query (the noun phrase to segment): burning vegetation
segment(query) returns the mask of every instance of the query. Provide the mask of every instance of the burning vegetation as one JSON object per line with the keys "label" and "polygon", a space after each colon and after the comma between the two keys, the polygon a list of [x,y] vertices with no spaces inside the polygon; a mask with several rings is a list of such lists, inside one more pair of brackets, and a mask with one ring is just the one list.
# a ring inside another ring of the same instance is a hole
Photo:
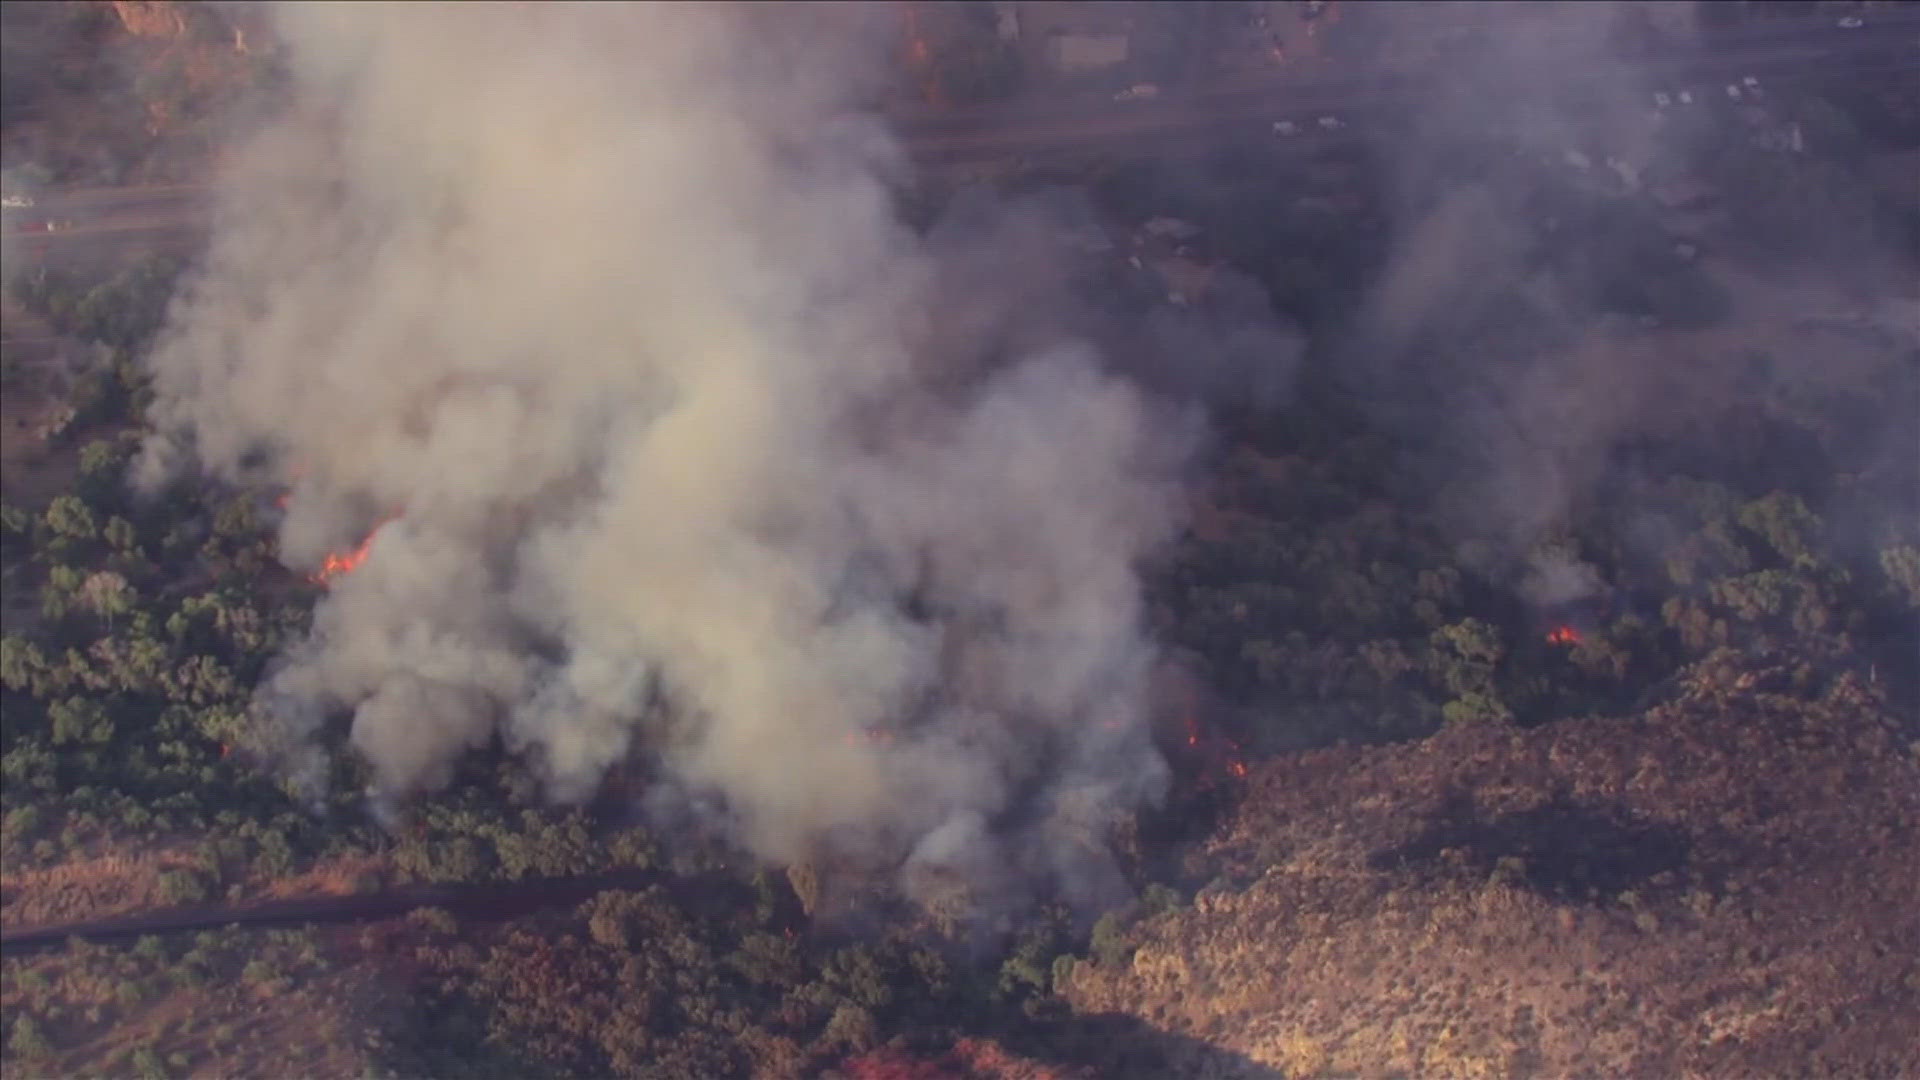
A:
{"label": "burning vegetation", "polygon": [[1239,780],[1247,777],[1249,769],[1246,756],[1239,742],[1215,725],[1204,724],[1196,714],[1184,716],[1181,723],[1183,755],[1194,764],[1194,783],[1201,788],[1211,787],[1227,780]]}
{"label": "burning vegetation", "polygon": [[329,554],[325,557],[321,567],[310,579],[316,584],[324,585],[341,576],[351,572],[364,563],[370,551],[374,538],[374,534],[369,534],[361,543],[351,550],[341,554]]}
{"label": "burning vegetation", "polygon": [[1578,645],[1582,639],[1580,632],[1570,625],[1561,625],[1553,628],[1546,634],[1546,639],[1550,644],[1566,646]]}
{"label": "burning vegetation", "polygon": [[[32,276],[22,301],[60,330],[107,346],[46,461],[59,495],[4,509],[3,801],[9,909],[82,915],[119,895],[75,886],[101,850],[192,851],[141,889],[180,905],[267,894],[352,866],[337,892],[473,885],[521,896],[556,878],[601,890],[579,908],[483,922],[432,909],[370,927],[6,956],[7,1071],[243,1074],[283,1032],[235,1009],[215,1031],[174,1028],[168,1061],[120,1052],[200,1002],[366,978],[399,994],[389,1016],[340,1020],[341,1075],[1024,1075],[1057,1060],[1105,1075],[1257,1072],[1744,1074],[1782,1062],[1843,1075],[1913,1075],[1910,903],[1920,594],[1913,313],[1906,247],[1857,258],[1883,222],[1920,222],[1908,185],[1854,183],[1855,166],[1913,134],[1864,95],[1772,85],[1658,120],[1617,66],[1547,48],[1607,122],[1501,120],[1509,92],[1444,84],[1363,149],[1268,134],[1168,165],[1052,175],[1054,190],[913,189],[838,76],[898,55],[931,102],[963,102],[1011,45],[977,5],[912,5],[901,29],[847,5],[460,8],[276,7],[295,107],[238,152],[209,260],[171,307],[172,278]],[[1449,37],[1447,71],[1539,82],[1542,54]],[[1206,250],[1199,286],[1129,263],[1128,233]],[[314,466],[274,514],[259,495],[259,450]],[[1097,34],[1062,52],[1125,69],[1146,39]],[[1676,214],[1659,192],[1672,175],[1715,189],[1713,216]],[[1412,5],[1353,6],[1340,37],[1404,11],[1413,39],[1434,29]],[[1029,1041],[1033,1061],[970,1037]]]}

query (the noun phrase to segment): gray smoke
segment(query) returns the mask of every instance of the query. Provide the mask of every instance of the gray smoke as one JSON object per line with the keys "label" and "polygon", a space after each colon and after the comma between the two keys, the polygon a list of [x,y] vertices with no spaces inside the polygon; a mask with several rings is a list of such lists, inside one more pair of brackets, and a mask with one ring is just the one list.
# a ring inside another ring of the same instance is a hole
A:
{"label": "gray smoke", "polygon": [[459,754],[498,737],[527,755],[558,799],[587,796],[608,767],[639,750],[664,761],[674,789],[721,795],[746,844],[773,859],[804,857],[829,840],[913,867],[1018,866],[1100,888],[1083,849],[1114,811],[1158,796],[1166,771],[1148,736],[1143,688],[1155,651],[1144,635],[1136,562],[1178,527],[1178,473],[1196,430],[1112,374],[1080,337],[1031,302],[1060,294],[1036,248],[1046,234],[1004,209],[997,227],[926,242],[899,222],[890,186],[905,170],[900,148],[857,108],[877,83],[887,16],[880,7],[667,5],[323,5],[275,9],[293,75],[292,110],[235,153],[208,265],[154,356],[157,432],[140,464],[151,487],[196,464],[229,480],[292,484],[281,540],[287,564],[306,572],[372,533],[364,565],[335,581],[311,628],[260,692],[261,738],[313,785],[325,771],[316,735],[344,712],[382,800],[442,785]]}
{"label": "gray smoke", "polygon": [[[1345,378],[1383,418],[1419,446],[1409,469],[1421,493],[1435,492],[1450,531],[1485,571],[1511,578],[1531,603],[1552,607],[1604,590],[1598,571],[1558,542],[1606,484],[1622,481],[1621,452],[1639,444],[1687,445],[1701,458],[1723,453],[1729,471],[1766,472],[1728,435],[1741,415],[1760,415],[1842,384],[1904,386],[1863,428],[1874,438],[1911,441],[1912,368],[1900,369],[1920,340],[1920,324],[1887,316],[1914,294],[1912,272],[1869,227],[1875,194],[1807,152],[1802,120],[1817,106],[1763,80],[1687,82],[1620,47],[1635,27],[1659,29],[1673,48],[1698,44],[1694,3],[1540,3],[1500,10],[1446,3],[1346,5],[1366,52],[1425,82],[1406,132],[1376,147],[1392,178],[1396,242],[1342,350]],[[1780,234],[1763,259],[1757,234],[1777,224]],[[1793,191],[1768,209],[1755,191]],[[1814,323],[1850,328],[1853,336],[1819,331]]]}

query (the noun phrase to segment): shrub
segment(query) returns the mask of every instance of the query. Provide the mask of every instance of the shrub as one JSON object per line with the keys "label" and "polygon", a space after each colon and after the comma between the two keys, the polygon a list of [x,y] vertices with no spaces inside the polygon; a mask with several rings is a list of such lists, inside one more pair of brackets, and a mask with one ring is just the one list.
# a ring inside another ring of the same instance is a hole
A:
{"label": "shrub", "polygon": [[129,1067],[133,1075],[143,1080],[164,1080],[170,1074],[156,1051],[148,1047],[142,1047],[133,1051],[128,1060]]}
{"label": "shrub", "polygon": [[1170,887],[1161,883],[1156,882],[1148,885],[1143,892],[1142,901],[1145,907],[1154,915],[1177,909],[1183,905],[1183,900],[1179,893]]}
{"label": "shrub", "polygon": [[1077,960],[1073,955],[1062,955],[1055,958],[1052,965],[1051,974],[1052,985],[1057,993],[1071,980]]}
{"label": "shrub", "polygon": [[163,900],[168,903],[177,904],[197,903],[206,900],[209,894],[208,885],[199,874],[189,869],[179,868],[163,872],[158,879],[158,889]]}
{"label": "shrub", "polygon": [[9,1034],[7,1044],[13,1055],[26,1059],[33,1059],[43,1056],[51,1051],[51,1047],[32,1017],[22,1013],[16,1017]]}
{"label": "shrub", "polygon": [[446,936],[454,935],[458,929],[458,923],[454,915],[445,909],[429,907],[417,909],[407,915],[407,922],[424,932]]}
{"label": "shrub", "polygon": [[250,985],[261,986],[271,984],[279,978],[279,971],[271,961],[263,957],[257,957],[248,961],[241,973],[242,980]]}
{"label": "shrub", "polygon": [[1118,912],[1109,912],[1098,920],[1092,929],[1090,947],[1093,958],[1105,967],[1121,967],[1130,962],[1134,948],[1126,932],[1124,916]]}
{"label": "shrub", "polygon": [[829,1045],[856,1051],[868,1049],[875,1043],[877,1035],[874,1017],[867,1009],[852,1003],[844,1003],[837,1008],[822,1033],[821,1040]]}
{"label": "shrub", "polygon": [[42,813],[38,807],[27,805],[8,810],[0,824],[0,829],[11,843],[29,839],[42,822]]}

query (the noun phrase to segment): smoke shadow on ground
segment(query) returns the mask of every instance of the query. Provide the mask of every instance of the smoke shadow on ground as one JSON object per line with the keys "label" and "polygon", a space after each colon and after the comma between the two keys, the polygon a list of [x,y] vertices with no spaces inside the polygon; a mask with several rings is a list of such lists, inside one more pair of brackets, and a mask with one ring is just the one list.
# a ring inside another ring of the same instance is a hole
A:
{"label": "smoke shadow on ground", "polygon": [[1626,890],[1641,890],[1665,874],[1676,878],[1689,864],[1695,844],[1684,832],[1667,825],[1636,820],[1623,808],[1586,803],[1561,795],[1535,808],[1482,817],[1465,797],[1454,798],[1414,837],[1371,858],[1373,869],[1434,874],[1456,869],[1485,876],[1498,872],[1509,874],[1514,884],[1559,902],[1602,905]]}
{"label": "smoke shadow on ground", "polygon": [[1158,1029],[1134,1016],[1114,1012],[1069,1016],[1031,1030],[1007,1036],[1001,1041],[1019,1055],[1064,1068],[1092,1068],[1098,1076],[1119,1080],[1206,1077],[1215,1080],[1286,1080],[1284,1072],[1197,1037]]}

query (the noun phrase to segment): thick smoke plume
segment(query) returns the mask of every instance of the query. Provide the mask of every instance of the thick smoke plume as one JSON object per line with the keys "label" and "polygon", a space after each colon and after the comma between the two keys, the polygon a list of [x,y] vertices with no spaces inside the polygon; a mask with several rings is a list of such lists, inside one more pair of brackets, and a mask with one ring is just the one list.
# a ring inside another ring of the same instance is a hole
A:
{"label": "thick smoke plume", "polygon": [[559,799],[586,797],[609,767],[639,751],[660,760],[675,789],[721,796],[743,841],[765,857],[797,859],[834,844],[906,866],[908,882],[953,873],[1049,874],[1071,889],[1104,887],[1091,842],[1113,811],[1153,798],[1165,782],[1142,709],[1149,664],[1135,564],[1178,525],[1177,472],[1194,429],[1106,371],[1092,350],[1023,306],[1034,231],[993,227],[930,246],[898,219],[890,186],[904,171],[901,149],[857,108],[879,80],[886,18],[877,7],[682,5],[321,5],[278,8],[295,107],[236,154],[206,273],[181,306],[155,358],[157,431],[141,466],[158,487],[194,463],[230,480],[292,485],[281,541],[288,565],[307,571],[374,532],[364,565],[338,580],[259,698],[262,740],[321,784],[320,730],[345,712],[383,801],[445,783],[458,756],[497,737],[526,755]]}

